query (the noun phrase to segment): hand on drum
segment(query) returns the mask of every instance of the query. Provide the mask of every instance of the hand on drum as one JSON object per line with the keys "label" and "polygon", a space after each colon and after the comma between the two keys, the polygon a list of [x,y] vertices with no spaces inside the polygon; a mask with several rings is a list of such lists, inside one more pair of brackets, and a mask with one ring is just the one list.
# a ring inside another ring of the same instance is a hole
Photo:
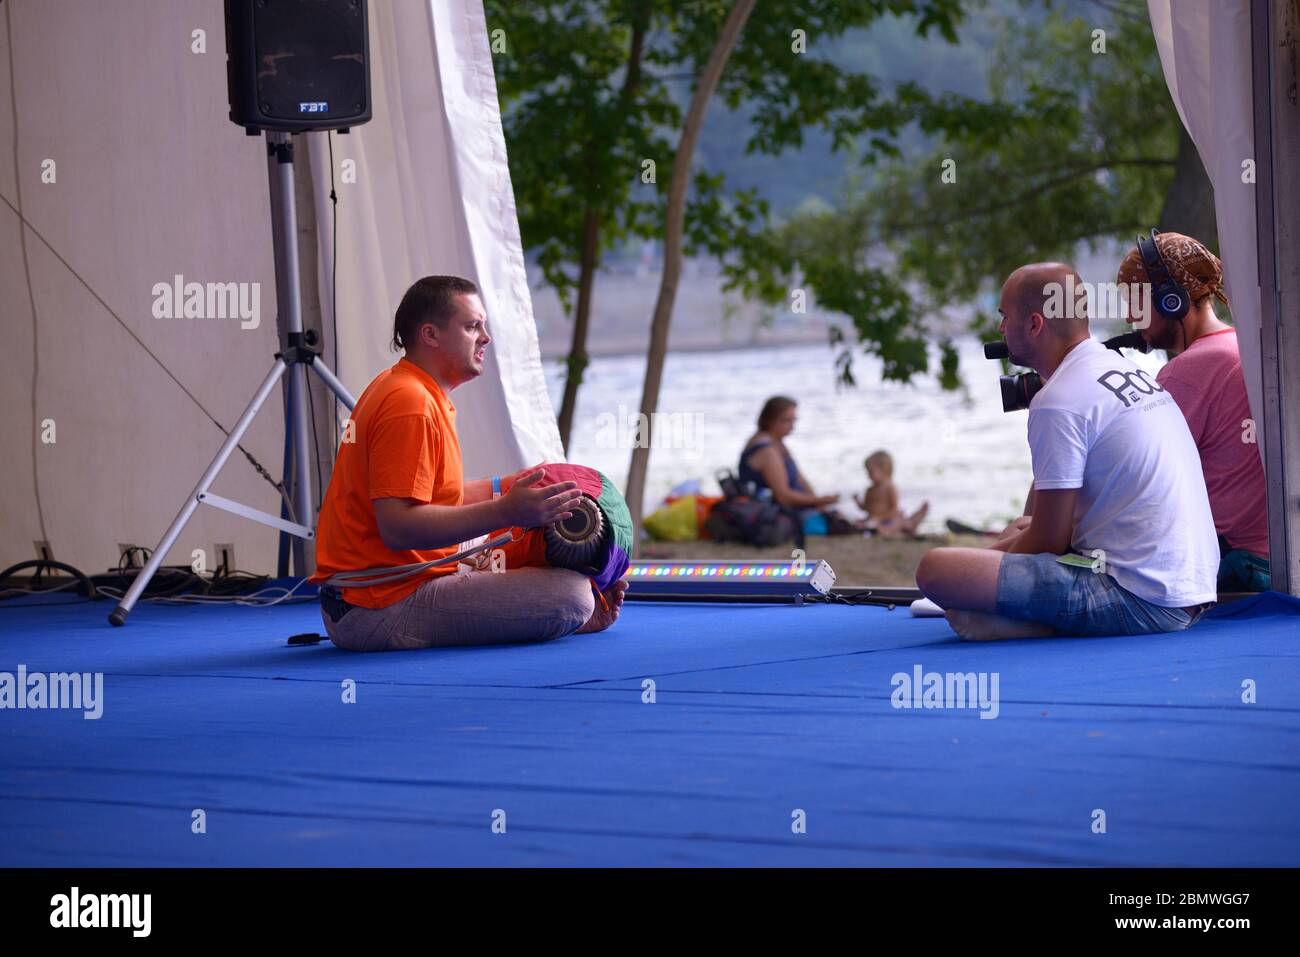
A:
{"label": "hand on drum", "polygon": [[517,474],[503,498],[505,524],[526,528],[545,526],[555,521],[569,518],[582,496],[575,482],[569,481],[543,486],[536,485],[542,480],[544,473],[541,468]]}

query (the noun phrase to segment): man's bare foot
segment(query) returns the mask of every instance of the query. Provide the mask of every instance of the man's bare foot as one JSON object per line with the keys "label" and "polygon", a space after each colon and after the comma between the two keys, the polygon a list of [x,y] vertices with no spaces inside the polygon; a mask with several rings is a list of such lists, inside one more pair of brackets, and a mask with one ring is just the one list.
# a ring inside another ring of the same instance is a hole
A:
{"label": "man's bare foot", "polygon": [[957,609],[947,611],[945,617],[954,631],[965,640],[980,641],[1020,638],[1047,637],[1056,635],[1055,628],[1043,623],[1009,618],[994,614]]}
{"label": "man's bare foot", "polygon": [[610,627],[617,621],[628,585],[627,581],[621,579],[611,584],[602,594],[604,598],[604,603],[597,599],[595,609],[590,619],[576,633],[590,633],[602,631]]}

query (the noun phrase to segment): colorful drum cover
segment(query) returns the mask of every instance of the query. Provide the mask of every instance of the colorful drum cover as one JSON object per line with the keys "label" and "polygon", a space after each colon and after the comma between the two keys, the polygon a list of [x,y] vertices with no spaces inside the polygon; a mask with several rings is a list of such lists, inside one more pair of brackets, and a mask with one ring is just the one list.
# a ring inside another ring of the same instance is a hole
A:
{"label": "colorful drum cover", "polygon": [[[632,522],[624,497],[611,480],[598,470],[585,466],[567,463],[543,463],[540,467],[544,473],[538,487],[566,481],[573,481],[583,494],[594,501],[601,511],[610,532],[603,567],[592,579],[601,592],[625,574],[629,566],[632,541]],[[545,552],[544,530],[540,528],[520,529],[512,529],[516,540],[502,548],[507,568],[548,565]],[[512,483],[508,479],[503,482],[502,491],[507,492]]]}

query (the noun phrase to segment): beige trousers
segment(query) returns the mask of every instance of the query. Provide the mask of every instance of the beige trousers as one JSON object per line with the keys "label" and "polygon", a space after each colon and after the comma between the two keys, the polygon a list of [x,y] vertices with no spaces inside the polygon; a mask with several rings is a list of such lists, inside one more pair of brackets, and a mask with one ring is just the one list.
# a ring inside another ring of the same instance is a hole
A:
{"label": "beige trousers", "polygon": [[565,569],[546,567],[526,567],[499,573],[480,571],[442,575],[423,582],[417,590],[401,601],[381,609],[353,607],[335,623],[321,610],[326,632],[337,647],[354,651],[407,650],[421,648],[528,643],[545,641],[571,634],[588,621],[594,610],[595,598],[590,580],[579,573]]}

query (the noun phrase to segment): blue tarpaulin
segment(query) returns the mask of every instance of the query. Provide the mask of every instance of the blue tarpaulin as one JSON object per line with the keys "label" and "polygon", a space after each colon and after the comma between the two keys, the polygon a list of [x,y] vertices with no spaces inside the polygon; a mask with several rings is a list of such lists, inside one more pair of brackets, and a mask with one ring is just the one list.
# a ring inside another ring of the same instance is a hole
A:
{"label": "blue tarpaulin", "polygon": [[[324,645],[287,647],[290,634],[323,630],[315,605],[245,607],[140,605],[122,630],[105,623],[110,604],[35,598],[0,603],[0,673],[103,673],[102,716],[90,721],[77,709],[0,709],[0,864],[6,866],[379,865],[1296,865],[1300,851],[1300,602],[1269,595],[1220,609],[1185,634],[962,643],[942,621],[874,607],[629,603],[614,630],[534,646],[353,654]],[[927,708],[921,691],[904,685],[932,674],[984,679],[985,698]]]}

